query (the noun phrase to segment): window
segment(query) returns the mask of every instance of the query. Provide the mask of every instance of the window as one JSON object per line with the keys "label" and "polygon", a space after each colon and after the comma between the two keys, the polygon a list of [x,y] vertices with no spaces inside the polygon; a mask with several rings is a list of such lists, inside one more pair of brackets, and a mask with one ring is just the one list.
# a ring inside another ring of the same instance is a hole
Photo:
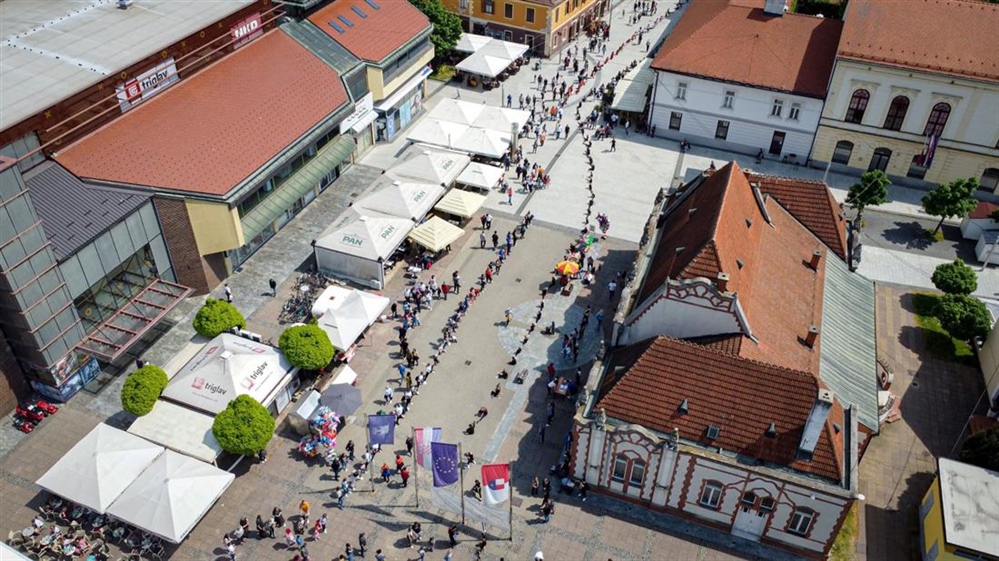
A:
{"label": "window", "polygon": [[704,484],[699,501],[700,505],[709,508],[716,509],[719,507],[722,489],[722,485],[718,482],[710,481]]}
{"label": "window", "polygon": [[909,106],[909,99],[905,96],[896,96],[892,101],[885,119],[884,128],[888,130],[900,131]]}
{"label": "window", "polygon": [[789,112],[788,118],[791,120],[798,120],[800,115],[801,105],[798,103],[792,103]]}
{"label": "window", "polygon": [[727,136],[730,123],[729,121],[719,120],[716,127],[715,138],[725,140]]}
{"label": "window", "polygon": [[735,91],[725,91],[724,96],[723,104],[723,108],[730,109],[734,108],[734,103]]}
{"label": "window", "polygon": [[488,14],[494,14],[494,0],[483,0],[482,7],[482,12]]}
{"label": "window", "polygon": [[688,84],[683,82],[679,82],[677,86],[675,98],[679,100],[685,100],[686,98],[687,88]]}
{"label": "window", "polygon": [[931,110],[924,132],[924,136],[941,136],[943,132],[949,116],[951,109],[950,105],[946,103],[937,103]]}
{"label": "window", "polygon": [[535,21],[535,10],[536,9],[530,7],[526,8],[526,21],[530,23],[534,23]]}
{"label": "window", "polygon": [[783,146],[786,138],[786,133],[782,131],[775,131],[772,138],[771,144],[769,149],[769,153],[773,155],[781,155],[783,150]]}
{"label": "window", "polygon": [[851,157],[854,146],[852,142],[846,141],[839,141],[836,145],[832,157],[832,162],[845,165],[848,165]]}
{"label": "window", "polygon": [[845,121],[850,123],[861,124],[870,96],[869,91],[862,89],[858,89],[853,94],[845,117]]}
{"label": "window", "polygon": [[462,12],[464,12],[468,10],[469,6],[469,0],[460,0],[459,7]]}
{"label": "window", "polygon": [[508,30],[504,30],[504,41],[511,42],[513,41],[513,35],[512,31]]}
{"label": "window", "polygon": [[980,190],[991,192],[995,192],[999,187],[999,169],[995,168],[986,168],[983,173],[980,180]]}
{"label": "window", "polygon": [[680,130],[681,126],[682,117],[682,113],[676,112],[671,112],[669,124],[669,130]]}
{"label": "window", "polygon": [[555,9],[554,16],[554,21],[557,22],[559,21],[560,15],[560,7],[556,7]]}
{"label": "window", "polygon": [[504,3],[504,17],[511,20],[514,16],[514,9],[513,5],[509,3]]}
{"label": "window", "polygon": [[628,484],[639,487],[643,485],[646,468],[645,462],[639,460],[635,460],[632,465],[631,471]]}
{"label": "window", "polygon": [[757,496],[754,492],[750,491],[743,494],[741,501],[744,505],[752,507],[755,506],[757,500]]}
{"label": "window", "polygon": [[628,462],[627,458],[623,456],[616,456],[612,478],[614,481],[623,482],[626,478]]}
{"label": "window", "polygon": [[923,164],[924,156],[921,154],[916,154],[912,159],[907,173],[907,177],[923,180],[924,179],[927,169]]}
{"label": "window", "polygon": [[768,512],[773,510],[775,505],[775,500],[769,497],[764,497],[760,503],[760,509]]}
{"label": "window", "polygon": [[886,171],[892,154],[892,150],[885,148],[878,148],[874,150],[871,162],[868,168],[868,172],[877,169],[882,171]]}
{"label": "window", "polygon": [[801,535],[806,535],[810,529],[815,514],[811,509],[805,508],[794,509],[791,517],[791,521],[788,528],[789,532]]}
{"label": "window", "polygon": [[773,103],[770,115],[777,117],[781,117],[783,108],[783,100],[775,99]]}

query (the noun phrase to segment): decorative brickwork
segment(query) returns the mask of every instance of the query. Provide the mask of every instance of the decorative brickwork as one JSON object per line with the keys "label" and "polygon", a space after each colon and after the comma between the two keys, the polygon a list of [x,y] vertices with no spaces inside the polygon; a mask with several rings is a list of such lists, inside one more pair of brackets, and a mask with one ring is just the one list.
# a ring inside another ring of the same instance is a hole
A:
{"label": "decorative brickwork", "polygon": [[204,256],[200,255],[184,200],[155,197],[154,203],[161,225],[165,241],[173,263],[178,283],[191,288],[198,294],[205,294],[217,287],[226,276],[224,257],[221,253]]}

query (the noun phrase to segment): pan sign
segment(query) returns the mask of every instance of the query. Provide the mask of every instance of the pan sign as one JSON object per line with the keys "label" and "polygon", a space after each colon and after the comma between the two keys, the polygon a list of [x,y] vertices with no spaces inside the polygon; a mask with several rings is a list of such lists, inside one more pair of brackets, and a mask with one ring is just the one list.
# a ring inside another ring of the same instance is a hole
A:
{"label": "pan sign", "polygon": [[116,92],[120,107],[123,113],[155,95],[180,79],[174,58],[170,57],[154,67],[123,83],[116,86]]}
{"label": "pan sign", "polygon": [[258,12],[241,21],[236,23],[230,30],[231,38],[236,42],[232,45],[234,50],[248,43],[263,34],[263,26],[260,13]]}

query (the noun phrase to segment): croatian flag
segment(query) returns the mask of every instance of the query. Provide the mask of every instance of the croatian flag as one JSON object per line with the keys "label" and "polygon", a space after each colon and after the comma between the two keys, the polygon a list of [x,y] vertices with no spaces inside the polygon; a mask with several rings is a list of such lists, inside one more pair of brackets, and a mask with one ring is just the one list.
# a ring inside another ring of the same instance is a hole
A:
{"label": "croatian flag", "polygon": [[502,503],[510,499],[510,473],[509,464],[493,464],[491,465],[483,465],[481,469],[482,480],[484,484],[483,491],[483,499],[486,504],[494,505]]}
{"label": "croatian flag", "polygon": [[440,442],[441,434],[441,428],[436,427],[432,428],[429,427],[425,428],[414,428],[414,445],[415,459],[418,465],[427,469],[432,469],[431,458],[431,442]]}

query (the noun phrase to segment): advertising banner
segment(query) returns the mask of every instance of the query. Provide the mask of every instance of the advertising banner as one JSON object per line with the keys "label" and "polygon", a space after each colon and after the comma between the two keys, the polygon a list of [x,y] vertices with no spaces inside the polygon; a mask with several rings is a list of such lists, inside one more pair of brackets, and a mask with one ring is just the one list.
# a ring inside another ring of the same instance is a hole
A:
{"label": "advertising banner", "polygon": [[126,111],[157,94],[167,87],[180,79],[174,57],[166,59],[161,63],[131,79],[116,86],[116,91],[122,113]]}

